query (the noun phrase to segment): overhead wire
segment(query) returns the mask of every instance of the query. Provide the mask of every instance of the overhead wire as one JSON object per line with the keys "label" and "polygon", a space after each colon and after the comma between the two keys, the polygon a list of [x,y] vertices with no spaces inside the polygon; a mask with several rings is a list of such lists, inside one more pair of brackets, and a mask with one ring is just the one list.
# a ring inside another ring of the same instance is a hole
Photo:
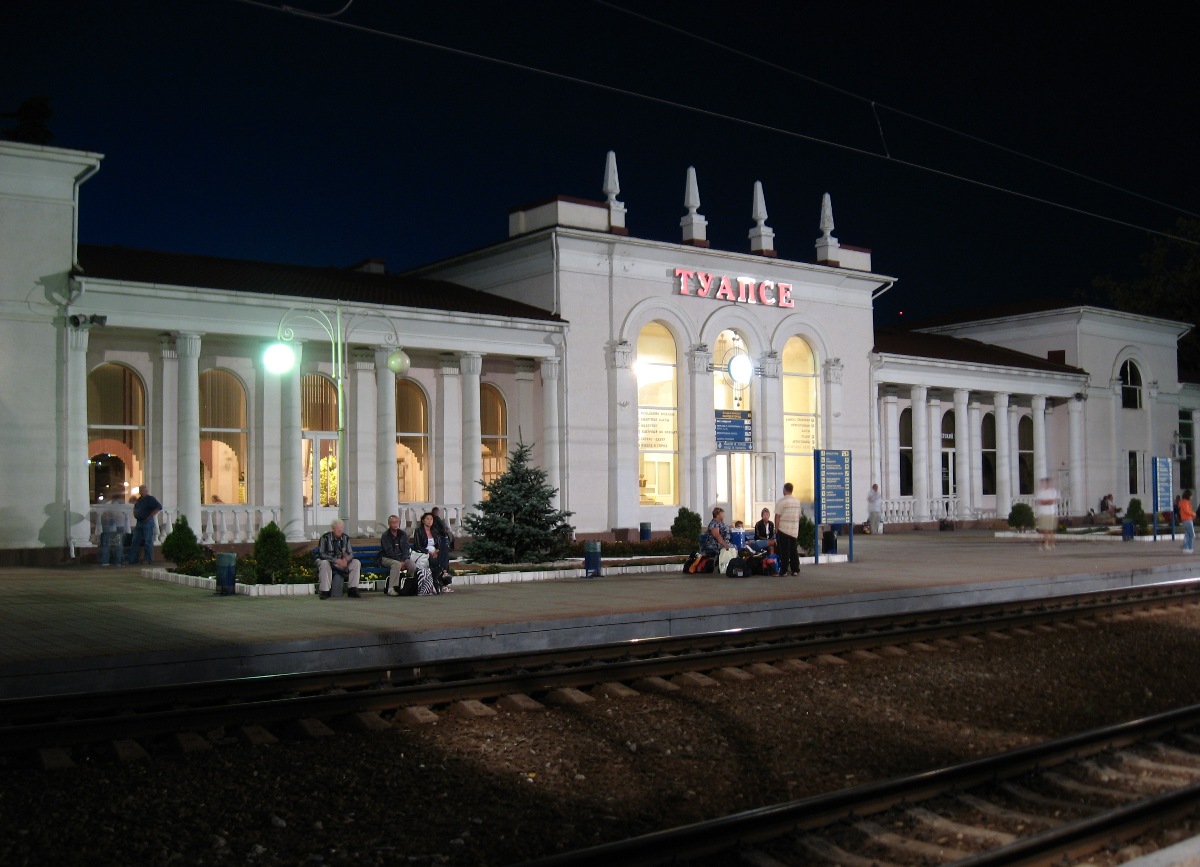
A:
{"label": "overhead wire", "polygon": [[1189,216],[1200,218],[1200,214],[1043,159],[886,104],[790,68],[758,55],[744,51],[736,47],[701,35],[606,0],[592,0],[598,5],[633,17],[691,39],[716,48],[869,105],[875,117],[882,141],[883,131],[877,109],[882,109],[943,131],[1078,178]]}
{"label": "overhead wire", "polygon": [[[641,100],[830,147],[861,156],[869,157],[975,186],[1186,244],[1200,246],[1200,242],[1170,233],[950,172],[874,151],[681,102],[480,53],[328,17],[285,5],[281,6],[259,0],[233,0],[241,4],[274,12],[307,18],[325,24],[501,66]],[[853,94],[831,85],[824,85],[836,90],[860,98]]]}

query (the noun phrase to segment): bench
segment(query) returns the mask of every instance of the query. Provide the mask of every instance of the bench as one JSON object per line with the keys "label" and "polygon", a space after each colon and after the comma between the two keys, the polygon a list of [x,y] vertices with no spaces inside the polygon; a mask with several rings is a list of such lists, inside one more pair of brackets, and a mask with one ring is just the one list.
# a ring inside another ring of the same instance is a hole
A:
{"label": "bench", "polygon": [[[374,582],[378,579],[386,579],[389,573],[389,567],[383,566],[380,561],[381,553],[381,545],[366,545],[354,548],[354,557],[361,563],[360,574],[360,583],[372,582],[366,589],[375,589]],[[315,564],[319,555],[319,548],[313,548],[312,554]]]}

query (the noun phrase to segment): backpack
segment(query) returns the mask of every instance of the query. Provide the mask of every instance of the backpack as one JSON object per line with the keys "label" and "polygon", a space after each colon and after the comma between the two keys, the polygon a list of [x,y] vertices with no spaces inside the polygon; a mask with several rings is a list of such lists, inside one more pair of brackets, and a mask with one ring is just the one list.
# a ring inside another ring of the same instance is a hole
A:
{"label": "backpack", "polygon": [[703,574],[710,573],[714,570],[715,564],[715,560],[709,556],[704,554],[699,554],[691,565],[690,572],[693,574]]}
{"label": "backpack", "polygon": [[729,563],[726,569],[726,575],[729,577],[743,577],[750,574],[749,566],[745,560],[739,557],[735,557]]}
{"label": "backpack", "polygon": [[683,573],[695,573],[695,565],[700,557],[700,553],[692,553],[684,563],[682,569]]}

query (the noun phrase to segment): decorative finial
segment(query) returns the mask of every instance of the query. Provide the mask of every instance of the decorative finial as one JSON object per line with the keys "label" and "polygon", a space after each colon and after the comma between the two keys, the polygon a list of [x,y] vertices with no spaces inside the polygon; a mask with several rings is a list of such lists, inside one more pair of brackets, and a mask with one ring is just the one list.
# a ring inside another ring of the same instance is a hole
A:
{"label": "decorative finial", "polygon": [[831,197],[829,193],[824,193],[822,199],[820,222],[819,227],[823,233],[822,240],[831,241],[836,241],[831,234],[835,227],[834,224]]}
{"label": "decorative finial", "polygon": [[683,243],[704,247],[708,247],[709,243],[706,238],[706,230],[707,222],[703,216],[698,213],[700,202],[696,172],[695,167],[688,167],[687,172],[685,190],[684,205],[688,212],[680,224],[683,231]]}
{"label": "decorative finial", "polygon": [[622,202],[617,201],[616,197],[620,192],[620,188],[615,151],[607,151],[605,174],[602,191],[606,194],[610,215],[610,231],[615,234],[627,234],[626,221],[627,210]]}
{"label": "decorative finial", "polygon": [[765,225],[765,221],[768,217],[762,185],[760,181],[755,181],[753,191],[752,216],[756,223],[756,227],[750,230],[749,236],[751,244],[751,252],[771,257],[777,256],[773,246],[774,231]]}

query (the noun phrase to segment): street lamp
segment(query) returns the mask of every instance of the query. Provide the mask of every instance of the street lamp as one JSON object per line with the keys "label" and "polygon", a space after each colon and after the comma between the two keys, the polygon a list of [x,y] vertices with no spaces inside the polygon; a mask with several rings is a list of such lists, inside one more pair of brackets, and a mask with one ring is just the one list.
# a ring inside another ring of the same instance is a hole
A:
{"label": "street lamp", "polygon": [[292,307],[284,313],[278,326],[276,343],[267,348],[262,359],[268,371],[278,374],[287,373],[295,365],[295,354],[288,343],[296,337],[292,324],[301,320],[307,320],[319,326],[329,338],[337,401],[337,434],[338,462],[337,489],[339,516],[342,520],[347,519],[341,467],[346,455],[345,427],[344,383],[348,349],[347,340],[361,322],[373,317],[383,319],[391,328],[391,335],[385,335],[384,343],[397,347],[388,355],[387,366],[397,377],[410,370],[411,360],[400,346],[400,338],[394,322],[383,314],[374,312],[355,312],[343,320],[342,306],[339,301],[331,312],[315,306]]}

